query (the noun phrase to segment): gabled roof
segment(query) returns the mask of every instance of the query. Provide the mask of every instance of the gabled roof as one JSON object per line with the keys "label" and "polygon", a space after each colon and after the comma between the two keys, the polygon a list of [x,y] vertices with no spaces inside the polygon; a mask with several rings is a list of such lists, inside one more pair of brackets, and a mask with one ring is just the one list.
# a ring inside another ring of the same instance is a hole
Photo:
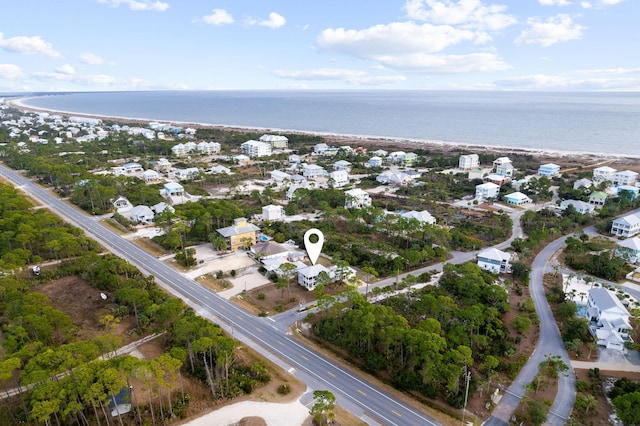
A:
{"label": "gabled roof", "polygon": [[505,196],[506,198],[515,200],[520,201],[531,201],[530,197],[529,197],[525,194],[521,192],[515,192]]}
{"label": "gabled roof", "polygon": [[589,290],[589,295],[600,310],[600,311],[612,313],[617,312],[622,315],[629,316],[629,314],[627,310],[622,303],[613,293],[606,289],[601,287],[597,287]]}
{"label": "gabled roof", "polygon": [[512,258],[510,254],[494,248],[490,248],[478,253],[477,257],[482,258],[502,261],[504,260],[508,261]]}
{"label": "gabled roof", "polygon": [[636,214],[630,214],[616,219],[612,222],[618,223],[619,222],[627,223],[630,226],[632,226],[640,224],[640,217]]}
{"label": "gabled roof", "polygon": [[419,212],[414,210],[413,211],[409,211],[402,214],[401,216],[406,219],[415,219],[421,222],[434,223],[435,223],[435,219],[428,211],[424,210]]}
{"label": "gabled roof", "polygon": [[217,229],[217,232],[221,234],[224,238],[229,237],[236,235],[246,234],[247,233],[259,231],[260,228],[250,223],[247,223],[246,226],[231,226],[223,228]]}
{"label": "gabled roof", "polygon": [[320,272],[325,272],[330,275],[330,270],[328,269],[324,266],[320,264],[315,264],[317,265],[314,265],[303,268],[298,269],[297,272],[301,275],[305,277],[310,278],[316,277],[318,276]]}
{"label": "gabled roof", "polygon": [[618,245],[621,247],[627,248],[636,251],[640,251],[640,238],[634,237],[635,238],[630,238],[620,242]]}

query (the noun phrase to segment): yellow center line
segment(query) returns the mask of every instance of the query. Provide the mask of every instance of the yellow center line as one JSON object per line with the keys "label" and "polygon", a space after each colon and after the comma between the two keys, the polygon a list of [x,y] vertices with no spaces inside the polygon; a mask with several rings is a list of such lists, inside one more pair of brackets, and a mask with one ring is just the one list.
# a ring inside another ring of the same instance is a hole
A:
{"label": "yellow center line", "polygon": [[364,396],[366,396],[366,393],[363,391],[359,389],[358,388],[357,392]]}
{"label": "yellow center line", "polygon": [[259,332],[263,332],[263,330],[258,327],[256,327],[256,330]]}
{"label": "yellow center line", "polygon": [[308,361],[308,358],[306,356],[302,355],[301,356],[304,360]]}
{"label": "yellow center line", "polygon": [[396,415],[396,416],[401,417],[401,414],[396,411],[392,409],[391,412]]}
{"label": "yellow center line", "polygon": [[327,374],[334,378],[336,377],[336,375],[330,371],[328,371]]}

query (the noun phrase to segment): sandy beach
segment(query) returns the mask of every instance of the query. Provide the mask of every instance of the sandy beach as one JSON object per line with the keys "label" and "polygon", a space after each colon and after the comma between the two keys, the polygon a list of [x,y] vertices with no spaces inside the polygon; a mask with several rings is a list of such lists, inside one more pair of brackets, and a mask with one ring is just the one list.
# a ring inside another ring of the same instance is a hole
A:
{"label": "sandy beach", "polygon": [[176,126],[198,128],[208,128],[241,133],[281,133],[320,136],[326,139],[326,144],[358,146],[364,146],[368,148],[394,148],[398,150],[408,150],[421,149],[444,154],[453,152],[484,153],[494,153],[498,156],[511,154],[532,155],[544,161],[554,161],[561,165],[576,165],[597,164],[603,162],[636,168],[640,156],[610,153],[597,153],[570,151],[517,148],[507,146],[487,145],[479,145],[431,140],[422,140],[356,135],[315,132],[311,132],[283,129],[260,127],[242,127],[225,125],[179,121],[158,120],[140,117],[109,116],[48,109],[29,106],[26,102],[33,97],[4,99],[6,104],[19,110],[25,111],[44,112],[66,116],[86,117],[112,121],[121,124],[145,123],[157,121]]}

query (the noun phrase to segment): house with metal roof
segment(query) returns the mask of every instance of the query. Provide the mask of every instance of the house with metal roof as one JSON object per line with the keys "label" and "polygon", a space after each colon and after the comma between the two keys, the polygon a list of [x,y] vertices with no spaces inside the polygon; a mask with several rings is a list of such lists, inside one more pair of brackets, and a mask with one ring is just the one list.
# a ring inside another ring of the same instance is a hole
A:
{"label": "house with metal roof", "polygon": [[240,248],[248,248],[256,244],[256,239],[257,233],[260,229],[260,228],[248,222],[246,218],[235,218],[232,226],[217,229],[217,232],[227,240],[227,249],[234,251]]}
{"label": "house with metal roof", "polygon": [[629,322],[630,314],[618,297],[613,292],[601,287],[597,287],[589,290],[586,317],[591,323],[590,330],[595,337],[598,345],[604,346],[609,349],[623,350],[626,342],[633,342],[629,334],[632,328]]}
{"label": "house with metal roof", "polygon": [[489,248],[477,254],[477,263],[480,268],[495,273],[510,273],[512,268],[511,263],[511,254],[494,248]]}

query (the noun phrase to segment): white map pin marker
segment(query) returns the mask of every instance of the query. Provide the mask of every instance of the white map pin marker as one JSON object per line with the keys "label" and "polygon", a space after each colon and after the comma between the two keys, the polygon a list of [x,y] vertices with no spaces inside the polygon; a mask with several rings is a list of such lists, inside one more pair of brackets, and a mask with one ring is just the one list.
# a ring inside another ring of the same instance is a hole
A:
{"label": "white map pin marker", "polygon": [[[315,228],[307,230],[304,236],[304,242],[306,251],[313,266],[315,265],[318,259],[321,252],[324,241],[324,236],[322,232]],[[310,239],[311,235],[316,235],[318,239],[315,243],[311,242]]]}

